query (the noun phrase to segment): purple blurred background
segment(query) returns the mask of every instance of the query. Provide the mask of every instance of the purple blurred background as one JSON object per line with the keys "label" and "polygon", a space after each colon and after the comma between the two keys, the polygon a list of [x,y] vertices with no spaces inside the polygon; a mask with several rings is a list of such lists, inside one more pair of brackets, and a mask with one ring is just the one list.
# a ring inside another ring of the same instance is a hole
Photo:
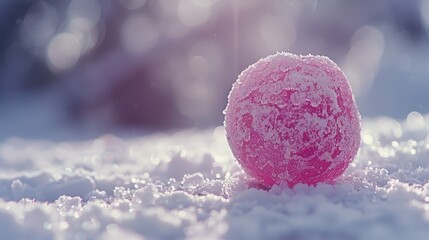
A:
{"label": "purple blurred background", "polygon": [[331,0],[327,1],[307,0],[52,0],[41,1],[29,0],[11,1],[0,1],[0,140],[12,137],[57,139],[93,137],[105,133],[123,133],[130,136],[138,136],[144,133],[190,127],[202,128],[221,125],[228,92],[240,72],[259,59],[279,51],[288,51],[299,54],[324,54],[337,62],[349,78],[363,117],[372,117],[382,115],[403,119],[412,111],[429,113],[429,0],[404,1],[400,0]]}

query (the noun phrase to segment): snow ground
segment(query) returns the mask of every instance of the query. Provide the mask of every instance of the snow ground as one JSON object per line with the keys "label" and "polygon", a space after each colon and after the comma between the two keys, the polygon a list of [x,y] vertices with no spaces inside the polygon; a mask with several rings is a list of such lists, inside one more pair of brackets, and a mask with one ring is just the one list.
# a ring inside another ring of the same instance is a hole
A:
{"label": "snow ground", "polygon": [[92,141],[61,142],[9,139],[0,143],[0,239],[221,239],[429,239],[429,125],[429,118],[413,111],[404,122],[389,118],[364,119],[362,137],[362,146],[357,158],[342,177],[334,185],[322,184],[315,186],[298,185],[292,189],[282,186],[276,186],[269,190],[259,189],[240,170],[229,150],[222,127],[209,130],[187,130],[171,135],[160,134],[131,139],[124,139],[108,134]]}

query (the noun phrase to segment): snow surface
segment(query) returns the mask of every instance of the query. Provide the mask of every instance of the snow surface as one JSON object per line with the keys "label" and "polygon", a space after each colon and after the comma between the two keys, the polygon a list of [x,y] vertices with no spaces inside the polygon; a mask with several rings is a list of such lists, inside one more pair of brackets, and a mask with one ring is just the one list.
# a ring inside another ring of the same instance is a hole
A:
{"label": "snow surface", "polygon": [[429,125],[429,118],[413,111],[403,123],[390,118],[363,119],[362,146],[357,158],[334,185],[322,184],[311,186],[300,184],[291,189],[285,186],[275,186],[270,189],[261,189],[252,181],[247,179],[233,158],[226,141],[223,127],[209,130],[189,130],[170,135],[160,134],[131,139],[123,139],[108,134],[93,141],[61,142],[9,139],[0,144],[0,239],[220,239],[429,239]]}

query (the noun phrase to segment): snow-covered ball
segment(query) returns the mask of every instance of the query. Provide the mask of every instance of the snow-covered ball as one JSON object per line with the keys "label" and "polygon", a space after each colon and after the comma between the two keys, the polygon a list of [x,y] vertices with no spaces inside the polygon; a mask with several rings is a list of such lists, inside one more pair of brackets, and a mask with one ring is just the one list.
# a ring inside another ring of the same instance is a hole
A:
{"label": "snow-covered ball", "polygon": [[344,74],[335,63],[325,56],[300,56],[288,53],[279,53],[262,59],[250,66],[240,74],[229,95],[229,101],[225,111],[225,127],[228,141],[233,153],[245,172],[267,186],[284,182],[291,186],[300,183],[313,184],[330,181],[342,174],[354,158],[360,146],[360,116],[349,84]]}

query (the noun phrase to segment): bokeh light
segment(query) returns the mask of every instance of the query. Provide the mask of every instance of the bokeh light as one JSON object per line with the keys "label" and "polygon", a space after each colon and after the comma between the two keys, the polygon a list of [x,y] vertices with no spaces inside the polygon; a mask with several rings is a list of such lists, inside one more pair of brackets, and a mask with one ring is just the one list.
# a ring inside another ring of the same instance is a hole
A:
{"label": "bokeh light", "polygon": [[429,28],[429,0],[421,0],[421,4],[420,11],[422,19],[426,26],[426,28]]}
{"label": "bokeh light", "polygon": [[[268,2],[255,0],[105,0],[30,1],[10,1],[0,4],[0,30],[3,37],[0,41],[1,60],[0,67],[0,110],[8,121],[8,135],[24,135],[31,131],[19,131],[19,126],[28,123],[22,116],[36,112],[45,113],[46,118],[34,118],[30,125],[45,126],[47,121],[61,127],[61,133],[75,127],[83,129],[84,133],[101,133],[127,129],[149,131],[194,127],[203,128],[222,125],[228,92],[240,72],[260,58],[281,51],[288,51],[299,54],[324,54],[339,64],[349,79],[363,117],[387,116],[406,120],[415,118],[414,111],[424,115],[429,111],[427,96],[429,84],[426,72],[429,61],[429,1],[369,1],[335,0],[326,2],[315,0],[277,0]],[[33,135],[46,133],[35,126]]]}
{"label": "bokeh light", "polygon": [[180,0],[180,2],[177,10],[180,21],[185,25],[192,27],[200,25],[207,21],[209,19],[211,11],[211,0]]}
{"label": "bokeh light", "polygon": [[343,69],[349,80],[355,95],[360,96],[362,92],[367,90],[372,86],[374,78],[378,70],[379,64],[384,51],[384,35],[377,29],[370,26],[363,26],[354,32],[351,42],[351,47],[348,53],[347,53]]}
{"label": "bokeh light", "polygon": [[157,41],[159,36],[159,32],[155,22],[151,19],[143,15],[133,15],[128,18],[124,23],[121,36],[124,46],[128,50],[133,53],[137,53],[138,54],[149,50],[155,45]]}
{"label": "bokeh light", "polygon": [[77,37],[70,33],[62,33],[55,35],[51,40],[47,49],[47,59],[50,65],[54,71],[66,70],[72,67],[77,63],[80,56],[81,49],[81,45]]}
{"label": "bokeh light", "polygon": [[27,12],[22,22],[20,29],[21,40],[28,49],[35,52],[40,51],[41,48],[45,47],[50,38],[55,32],[58,22],[58,18],[56,9],[48,3],[44,2],[39,2],[30,7]]}

